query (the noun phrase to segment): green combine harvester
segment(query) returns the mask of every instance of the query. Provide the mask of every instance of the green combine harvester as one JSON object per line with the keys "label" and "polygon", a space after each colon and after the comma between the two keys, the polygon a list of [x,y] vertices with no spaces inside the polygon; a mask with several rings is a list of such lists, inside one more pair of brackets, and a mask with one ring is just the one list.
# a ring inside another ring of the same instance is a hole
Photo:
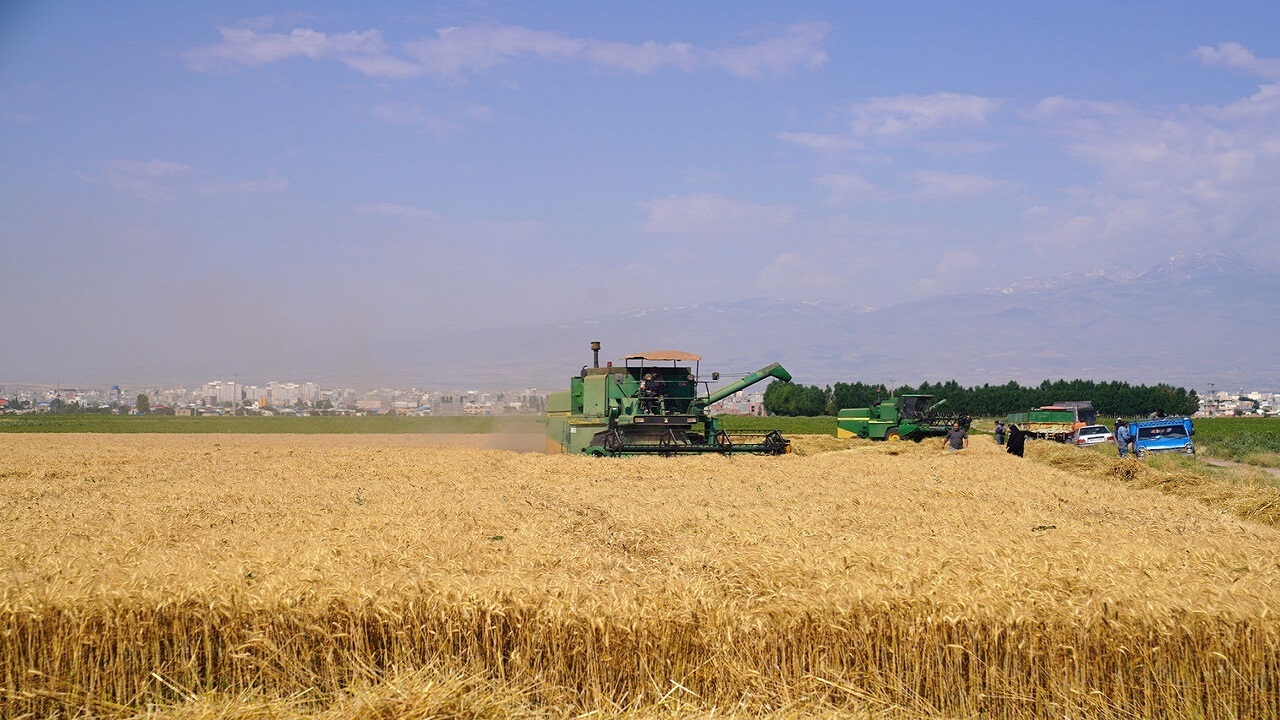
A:
{"label": "green combine harvester", "polygon": [[[761,435],[729,435],[709,410],[713,404],[769,377],[789,382],[792,376],[776,362],[712,392],[697,376],[700,356],[680,351],[655,351],[625,356],[622,366],[599,366],[600,342],[592,342],[593,367],[584,366],[578,376],[571,378],[569,390],[549,394],[547,404],[547,452],[609,456],[714,454],[755,454],[776,455],[790,452],[790,444],[777,430]],[[719,373],[714,373],[711,380],[719,380]]]}
{"label": "green combine harvester", "polygon": [[945,399],[933,403],[933,395],[915,394],[906,394],[881,401],[869,408],[853,408],[839,410],[837,417],[837,437],[842,438],[854,437],[894,441],[904,439],[919,441],[926,437],[942,437],[957,422],[967,431],[973,418],[966,414],[940,412],[939,408],[946,403]]}

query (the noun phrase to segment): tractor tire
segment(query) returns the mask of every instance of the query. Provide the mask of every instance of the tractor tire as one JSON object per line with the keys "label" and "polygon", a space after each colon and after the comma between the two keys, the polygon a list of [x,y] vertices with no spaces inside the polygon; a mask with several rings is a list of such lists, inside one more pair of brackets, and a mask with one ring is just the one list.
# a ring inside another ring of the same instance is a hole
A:
{"label": "tractor tire", "polygon": [[885,438],[888,441],[893,442],[897,442],[901,440],[901,438],[898,427],[891,427],[887,432]]}

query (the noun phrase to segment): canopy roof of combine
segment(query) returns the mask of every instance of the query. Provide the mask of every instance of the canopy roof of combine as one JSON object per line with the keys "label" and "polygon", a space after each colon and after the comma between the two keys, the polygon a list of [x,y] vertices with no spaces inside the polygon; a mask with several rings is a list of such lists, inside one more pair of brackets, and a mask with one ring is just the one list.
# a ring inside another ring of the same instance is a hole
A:
{"label": "canopy roof of combine", "polygon": [[697,362],[701,359],[699,355],[677,350],[656,350],[628,355],[623,360],[675,361]]}

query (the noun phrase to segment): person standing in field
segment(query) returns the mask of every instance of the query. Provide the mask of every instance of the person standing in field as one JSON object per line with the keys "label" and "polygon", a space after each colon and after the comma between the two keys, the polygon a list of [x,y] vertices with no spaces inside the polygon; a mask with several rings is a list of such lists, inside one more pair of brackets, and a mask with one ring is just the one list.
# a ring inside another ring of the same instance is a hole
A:
{"label": "person standing in field", "polygon": [[943,447],[949,447],[949,452],[955,452],[968,447],[968,436],[964,429],[961,428],[957,420],[948,431],[944,439]]}
{"label": "person standing in field", "polygon": [[1131,441],[1131,435],[1126,421],[1117,418],[1115,425],[1115,432],[1114,430],[1115,442],[1119,457],[1124,459],[1128,452],[1128,446]]}
{"label": "person standing in field", "polygon": [[1003,420],[999,420],[996,422],[994,435],[995,441],[998,445],[1003,445],[1005,441],[1006,430],[1005,425]]}
{"label": "person standing in field", "polygon": [[1006,447],[1005,451],[1018,457],[1023,457],[1026,434],[1015,424],[1010,423]]}

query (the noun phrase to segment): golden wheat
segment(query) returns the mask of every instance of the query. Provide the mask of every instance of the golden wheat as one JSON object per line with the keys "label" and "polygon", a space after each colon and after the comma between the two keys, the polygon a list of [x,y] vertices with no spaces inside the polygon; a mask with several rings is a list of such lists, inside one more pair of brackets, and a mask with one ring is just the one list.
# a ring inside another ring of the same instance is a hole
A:
{"label": "golden wheat", "polygon": [[736,714],[991,717],[1280,717],[1280,530],[1231,517],[1203,504],[1014,458],[982,437],[954,456],[932,444],[848,442],[790,456],[597,459],[451,447],[427,436],[209,436],[9,435],[0,440],[0,714],[131,716],[159,705],[180,716],[519,716]]}

